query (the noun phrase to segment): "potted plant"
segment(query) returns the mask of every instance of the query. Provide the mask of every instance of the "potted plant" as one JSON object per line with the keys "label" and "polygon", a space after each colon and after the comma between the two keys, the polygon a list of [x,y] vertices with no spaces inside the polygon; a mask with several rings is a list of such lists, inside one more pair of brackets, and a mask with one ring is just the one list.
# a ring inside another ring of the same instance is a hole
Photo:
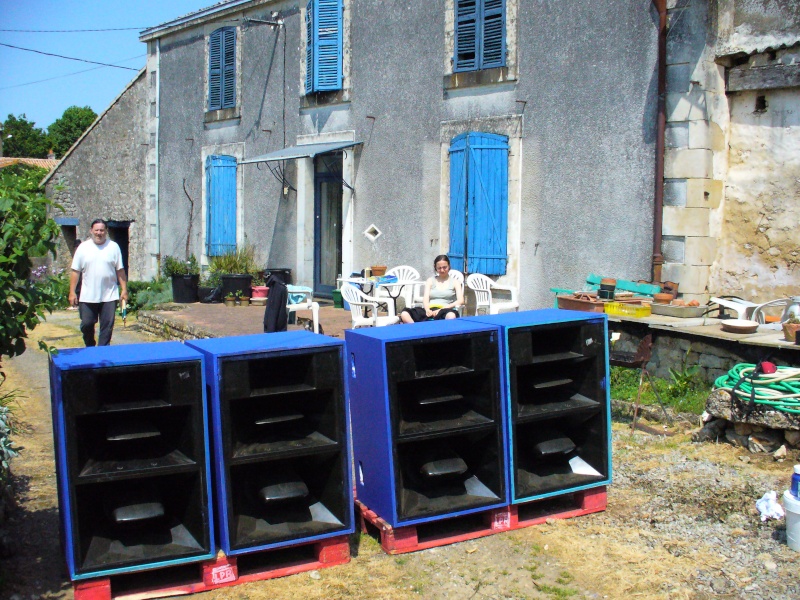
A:
{"label": "potted plant", "polygon": [[266,298],[268,293],[268,289],[265,283],[264,279],[263,274],[259,273],[259,274],[253,276],[251,284],[251,298]]}
{"label": "potted plant", "polygon": [[242,290],[236,290],[235,293],[236,302],[241,306],[249,306],[250,302],[250,297],[246,295]]}
{"label": "potted plant", "polygon": [[228,294],[230,295],[226,295],[223,299],[224,304],[228,307],[232,307],[235,306],[236,300],[236,298],[234,294]]}
{"label": "potted plant", "polygon": [[199,265],[195,256],[191,255],[188,260],[182,260],[172,256],[165,256],[162,261],[162,271],[165,277],[171,278],[173,297],[173,302],[186,303],[196,302],[198,298],[199,271]]}
{"label": "potted plant", "polygon": [[784,334],[785,340],[791,342],[797,342],[797,333],[800,328],[800,318],[792,314],[787,320],[782,322],[782,327]]}
{"label": "potted plant", "polygon": [[235,250],[222,255],[214,256],[209,259],[209,275],[211,279],[219,278],[223,298],[234,293],[238,290],[244,295],[250,293],[251,282],[254,274],[258,272],[254,255],[254,248],[248,244]]}

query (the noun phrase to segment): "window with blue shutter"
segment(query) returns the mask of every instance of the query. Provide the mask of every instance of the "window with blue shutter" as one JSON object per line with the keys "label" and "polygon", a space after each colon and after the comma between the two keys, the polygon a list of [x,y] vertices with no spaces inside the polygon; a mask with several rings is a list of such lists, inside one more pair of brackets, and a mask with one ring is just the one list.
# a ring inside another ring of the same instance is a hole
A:
{"label": "window with blue shutter", "polygon": [[454,68],[455,72],[485,69],[505,66],[505,0],[455,0],[455,49]]}
{"label": "window with blue shutter", "polygon": [[235,157],[211,155],[206,158],[206,196],[207,200],[206,221],[206,256],[217,256],[227,254],[236,251],[237,161]]}
{"label": "window with blue shutter", "polygon": [[342,0],[309,0],[306,6],[306,93],[340,90],[342,86]]}
{"label": "window with blue shutter", "polygon": [[485,133],[471,132],[454,137],[449,150],[450,158],[450,248],[448,253],[453,268],[470,273],[478,272],[488,275],[501,275],[506,273],[507,256],[508,202],[508,140],[507,136]]}
{"label": "window with blue shutter", "polygon": [[232,27],[226,27],[215,30],[209,37],[209,91],[208,110],[216,110],[235,107],[236,103],[236,63],[235,59],[236,37],[236,29]]}

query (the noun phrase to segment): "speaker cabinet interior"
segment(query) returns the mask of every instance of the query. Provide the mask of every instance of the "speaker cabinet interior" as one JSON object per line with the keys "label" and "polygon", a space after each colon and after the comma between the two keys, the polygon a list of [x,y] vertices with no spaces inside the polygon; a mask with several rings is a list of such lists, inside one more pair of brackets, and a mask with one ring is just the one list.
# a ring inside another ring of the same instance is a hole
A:
{"label": "speaker cabinet interior", "polygon": [[605,315],[550,309],[475,318],[502,327],[504,343],[501,348],[507,367],[509,421],[510,425],[509,450],[511,462],[512,502],[519,502],[610,483],[610,405],[608,385],[608,341]]}
{"label": "speaker cabinet interior", "polygon": [[499,361],[496,329],[459,321],[418,323],[411,327],[393,327],[346,331],[349,385],[351,398],[357,498],[393,526],[464,514],[506,504],[505,420],[501,402]]}
{"label": "speaker cabinet interior", "polygon": [[202,355],[176,342],[63,350],[51,360],[51,383],[62,533],[72,579],[105,572],[121,572],[210,558],[214,549],[211,521],[208,446],[203,379]]}
{"label": "speaker cabinet interior", "polygon": [[207,381],[216,383],[210,389],[216,463],[216,487],[218,500],[221,546],[226,553],[235,554],[350,533],[354,530],[347,405],[343,377],[343,343],[339,340],[302,331],[192,341],[188,343],[207,355]]}

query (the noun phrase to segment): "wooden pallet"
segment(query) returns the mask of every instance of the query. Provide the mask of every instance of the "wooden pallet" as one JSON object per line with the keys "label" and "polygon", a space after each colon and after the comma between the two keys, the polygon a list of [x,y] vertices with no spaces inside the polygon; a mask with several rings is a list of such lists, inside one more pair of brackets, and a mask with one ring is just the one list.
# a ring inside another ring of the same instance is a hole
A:
{"label": "wooden pallet", "polygon": [[415,525],[408,525],[395,528],[356,499],[356,505],[361,531],[367,533],[377,531],[382,549],[389,554],[398,554],[417,551],[473,539],[509,530],[511,526],[511,513],[508,507],[497,508],[471,514],[447,518]]}
{"label": "wooden pallet", "polygon": [[607,491],[605,486],[594,488],[541,500],[536,500],[519,504],[515,504],[510,507],[510,529],[514,530],[532,526],[543,523],[550,519],[566,519],[606,510],[607,502]]}
{"label": "wooden pallet", "polygon": [[214,560],[178,567],[170,567],[81,581],[73,582],[74,600],[141,600],[191,594],[244,583],[281,577],[316,569],[326,568],[347,563],[350,559],[349,536],[343,535],[309,543],[229,557],[220,552]]}

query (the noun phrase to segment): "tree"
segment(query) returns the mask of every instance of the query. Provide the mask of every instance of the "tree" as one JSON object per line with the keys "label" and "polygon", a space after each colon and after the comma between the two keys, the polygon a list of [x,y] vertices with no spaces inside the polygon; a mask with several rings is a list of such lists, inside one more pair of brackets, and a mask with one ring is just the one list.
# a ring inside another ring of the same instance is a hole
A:
{"label": "tree", "polygon": [[35,123],[27,120],[26,115],[22,114],[17,117],[9,115],[3,125],[3,155],[9,157],[40,158],[47,158],[50,144],[46,133],[40,128],[35,127]]}
{"label": "tree", "polygon": [[0,360],[5,356],[11,357],[24,353],[27,333],[45,318],[45,311],[50,312],[59,306],[60,294],[58,285],[54,277],[47,277],[36,280],[32,278],[33,257],[55,256],[59,226],[47,214],[53,203],[41,191],[37,185],[47,170],[17,166],[0,169]]}
{"label": "tree", "polygon": [[52,123],[48,129],[48,135],[53,149],[57,158],[61,158],[78,138],[84,133],[89,126],[93,123],[97,116],[95,112],[88,106],[83,107],[71,106],[65,110],[61,117]]}

